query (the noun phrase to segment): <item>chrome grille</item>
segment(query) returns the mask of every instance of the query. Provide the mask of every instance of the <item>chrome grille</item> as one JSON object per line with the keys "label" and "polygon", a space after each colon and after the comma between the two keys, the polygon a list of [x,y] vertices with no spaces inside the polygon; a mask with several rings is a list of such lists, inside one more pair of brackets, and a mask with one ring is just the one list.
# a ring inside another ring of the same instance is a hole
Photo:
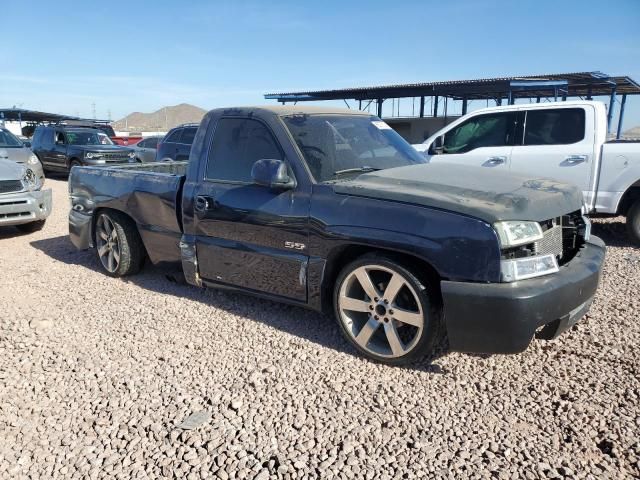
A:
{"label": "chrome grille", "polygon": [[120,153],[106,153],[101,156],[107,161],[110,162],[114,162],[118,161],[121,162],[125,162],[129,161],[129,157],[127,153],[124,154]]}
{"label": "chrome grille", "polygon": [[8,193],[19,192],[23,190],[23,183],[19,180],[5,180],[0,182],[0,194],[4,194]]}
{"label": "chrome grille", "polygon": [[535,255],[545,255],[552,254],[557,257],[561,258],[563,254],[563,228],[561,224],[554,221],[553,226],[552,226],[543,232],[544,238],[534,243],[534,249]]}

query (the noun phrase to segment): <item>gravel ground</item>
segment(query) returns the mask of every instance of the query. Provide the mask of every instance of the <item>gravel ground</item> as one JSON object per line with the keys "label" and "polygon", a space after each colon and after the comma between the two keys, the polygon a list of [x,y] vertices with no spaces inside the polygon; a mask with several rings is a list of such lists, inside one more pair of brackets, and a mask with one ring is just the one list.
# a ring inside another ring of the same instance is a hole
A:
{"label": "gravel ground", "polygon": [[258,478],[490,478],[631,478],[640,476],[640,321],[640,249],[627,246],[621,221],[598,221],[593,230],[610,245],[601,289],[588,317],[556,341],[535,343],[521,355],[481,357],[453,353],[406,369],[374,364],[355,355],[332,322],[313,312],[248,297],[171,283],[157,270],[149,266],[139,275],[125,280],[113,279],[101,273],[94,252],[77,252],[67,238],[67,197],[65,180],[47,180],[54,193],[54,211],[43,231],[25,236],[12,228],[0,229],[0,478]]}

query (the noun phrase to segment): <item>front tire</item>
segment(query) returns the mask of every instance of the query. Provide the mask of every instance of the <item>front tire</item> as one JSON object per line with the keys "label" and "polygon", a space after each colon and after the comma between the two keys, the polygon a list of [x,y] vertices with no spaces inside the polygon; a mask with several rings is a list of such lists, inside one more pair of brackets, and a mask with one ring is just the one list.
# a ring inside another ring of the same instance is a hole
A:
{"label": "front tire", "polygon": [[95,226],[95,236],[98,258],[102,266],[108,275],[115,277],[121,277],[134,274],[140,271],[145,257],[143,245],[135,223],[127,217],[117,212],[111,212],[99,214]]}
{"label": "front tire", "polygon": [[82,166],[81,162],[77,160],[73,159],[69,164],[68,170],[70,174],[73,167],[79,166],[77,167]]}
{"label": "front tire", "polygon": [[21,232],[28,233],[33,233],[42,230],[45,225],[46,220],[38,220],[40,221],[29,222],[31,223],[21,224],[16,226]]}
{"label": "front tire", "polygon": [[627,214],[626,221],[627,231],[630,238],[635,245],[640,245],[640,199],[637,199],[628,211]]}
{"label": "front tire", "polygon": [[337,279],[334,289],[334,304],[335,314],[342,331],[349,342],[360,352],[368,358],[384,363],[398,365],[413,362],[433,352],[438,343],[442,313],[441,303],[433,287],[420,280],[412,271],[390,257],[377,254],[368,254],[352,262],[343,269]]}

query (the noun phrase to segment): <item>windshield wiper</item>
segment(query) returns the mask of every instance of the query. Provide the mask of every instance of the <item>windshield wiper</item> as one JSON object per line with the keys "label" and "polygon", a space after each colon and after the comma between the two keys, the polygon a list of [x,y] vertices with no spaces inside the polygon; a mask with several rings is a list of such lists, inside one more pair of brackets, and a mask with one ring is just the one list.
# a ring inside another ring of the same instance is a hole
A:
{"label": "windshield wiper", "polygon": [[334,172],[333,175],[336,176],[341,174],[352,173],[363,173],[377,171],[381,170],[382,169],[378,168],[367,166],[362,166],[364,167],[359,167],[340,170]]}

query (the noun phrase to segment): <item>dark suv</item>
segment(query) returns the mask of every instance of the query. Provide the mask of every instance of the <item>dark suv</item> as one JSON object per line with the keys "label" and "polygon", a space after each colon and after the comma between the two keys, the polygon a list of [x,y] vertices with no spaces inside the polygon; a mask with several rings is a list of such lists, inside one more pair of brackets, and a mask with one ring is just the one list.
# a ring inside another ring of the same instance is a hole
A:
{"label": "dark suv", "polygon": [[93,128],[86,128],[63,125],[43,125],[36,128],[32,142],[32,149],[39,159],[45,170],[67,172],[75,165],[100,165],[135,162],[135,155],[131,148],[114,145],[110,138],[103,131]]}
{"label": "dark suv", "polygon": [[191,148],[196,132],[198,128],[198,124],[185,124],[174,128],[168,132],[158,145],[156,157],[156,161],[188,161]]}

